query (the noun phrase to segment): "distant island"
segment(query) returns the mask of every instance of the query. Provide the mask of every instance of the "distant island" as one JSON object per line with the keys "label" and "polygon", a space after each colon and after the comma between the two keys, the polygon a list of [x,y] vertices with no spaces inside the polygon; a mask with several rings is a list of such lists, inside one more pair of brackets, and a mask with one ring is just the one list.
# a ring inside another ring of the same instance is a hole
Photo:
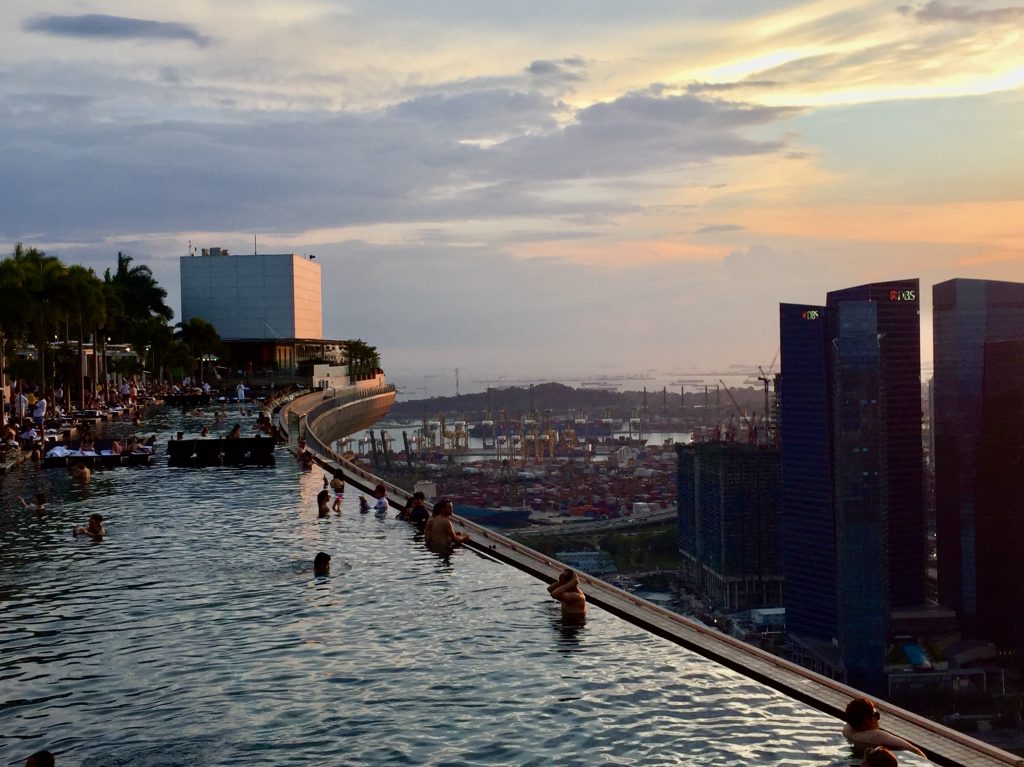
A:
{"label": "distant island", "polygon": [[[577,417],[626,419],[631,417],[714,422],[716,418],[728,421],[730,417],[740,417],[725,390],[710,386],[708,391],[687,392],[683,400],[678,392],[663,391],[626,391],[620,392],[589,388],[575,388],[558,383],[551,382],[524,387],[491,388],[486,392],[403,401],[399,398],[388,414],[389,420],[412,420],[439,415],[473,421],[491,419],[498,420],[503,410],[511,420],[547,412],[562,416],[573,414]],[[748,388],[731,389],[731,394],[745,414],[760,413],[764,410],[764,389]]]}

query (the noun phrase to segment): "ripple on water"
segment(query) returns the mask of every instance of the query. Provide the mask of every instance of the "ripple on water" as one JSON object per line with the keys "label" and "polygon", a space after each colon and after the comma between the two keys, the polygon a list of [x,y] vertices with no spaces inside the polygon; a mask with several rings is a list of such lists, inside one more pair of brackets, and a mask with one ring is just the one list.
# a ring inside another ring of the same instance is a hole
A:
{"label": "ripple on water", "polygon": [[[591,765],[818,765],[847,763],[836,722],[594,608],[583,624],[566,623],[538,580],[464,549],[446,558],[429,553],[406,523],[358,513],[358,491],[345,493],[342,514],[318,521],[314,501],[323,477],[299,472],[283,451],[268,469],[169,469],[161,458],[149,469],[98,471],[88,489],[73,488],[65,475],[30,467],[14,473],[0,490],[5,512],[0,522],[0,764],[17,764],[38,747],[56,751],[62,764],[159,767],[272,764]],[[105,514],[108,537],[99,543],[73,539],[69,530],[95,512]],[[42,490],[53,498],[46,516],[11,512],[14,496]],[[333,555],[331,577],[312,577],[312,556],[321,549]],[[156,422],[167,436],[182,426],[182,417],[169,413]],[[186,431],[197,432],[201,419],[189,419]]]}

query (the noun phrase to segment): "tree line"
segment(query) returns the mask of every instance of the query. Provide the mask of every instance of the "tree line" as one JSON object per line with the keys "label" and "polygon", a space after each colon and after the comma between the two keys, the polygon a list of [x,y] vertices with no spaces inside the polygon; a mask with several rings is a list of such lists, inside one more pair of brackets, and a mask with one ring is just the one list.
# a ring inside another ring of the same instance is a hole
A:
{"label": "tree line", "polygon": [[[166,304],[167,291],[159,285],[148,265],[135,264],[132,256],[118,251],[114,269],[106,269],[102,277],[83,265],[68,265],[36,248],[17,243],[11,255],[0,262],[0,389],[9,377],[32,381],[46,389],[59,381],[75,393],[75,399],[84,404],[87,390],[115,375],[136,375],[147,369],[162,381],[166,370],[192,375],[198,361],[201,378],[203,358],[220,351],[220,339],[214,326],[197,316],[173,326],[174,311]],[[343,342],[343,350],[353,372],[367,372],[380,365],[376,348],[358,339]],[[107,359],[107,344],[129,344],[139,358]],[[17,352],[30,345],[35,349],[34,359],[18,356]],[[93,352],[89,365],[84,364],[84,346],[91,341]]]}

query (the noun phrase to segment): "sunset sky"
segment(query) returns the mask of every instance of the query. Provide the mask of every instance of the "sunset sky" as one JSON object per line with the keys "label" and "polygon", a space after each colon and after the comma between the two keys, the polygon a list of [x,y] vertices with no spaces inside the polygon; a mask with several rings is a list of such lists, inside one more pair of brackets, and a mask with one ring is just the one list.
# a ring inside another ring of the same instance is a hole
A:
{"label": "sunset sky", "polygon": [[150,265],[179,310],[178,260],[192,244],[251,254],[255,234],[259,251],[313,253],[324,270],[326,335],[363,338],[382,349],[386,369],[463,368],[483,375],[525,369],[615,371],[767,364],[778,347],[778,302],[822,302],[827,290],[887,278],[920,277],[925,358],[930,358],[930,286],[951,276],[1024,280],[1024,4],[967,0],[900,2],[713,0],[482,3],[465,0],[176,2],[7,0],[0,35],[0,244],[7,253],[18,241],[102,272],[121,250]]}

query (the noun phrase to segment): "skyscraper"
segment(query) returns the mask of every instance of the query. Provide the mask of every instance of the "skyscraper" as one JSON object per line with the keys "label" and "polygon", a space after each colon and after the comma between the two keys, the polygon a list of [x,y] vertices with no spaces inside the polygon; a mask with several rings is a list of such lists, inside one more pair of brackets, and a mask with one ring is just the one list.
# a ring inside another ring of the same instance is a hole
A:
{"label": "skyscraper", "polygon": [[781,350],[780,439],[782,454],[782,538],[788,631],[822,670],[842,675],[851,684],[874,692],[882,689],[887,624],[890,608],[924,604],[925,562],[918,280],[901,280],[829,292],[825,307],[786,305],[780,307]]}
{"label": "skyscraper", "polygon": [[[980,567],[995,565],[988,561],[1000,544],[998,527],[989,530],[987,539],[982,541],[978,518],[981,493],[994,491],[994,487],[982,487],[982,441],[986,426],[983,408],[988,402],[989,416],[1005,423],[1013,415],[1009,412],[1001,413],[991,404],[1002,396],[1013,396],[1005,387],[1012,386],[1012,347],[996,346],[997,342],[1024,339],[1024,284],[956,278],[933,286],[934,358],[935,362],[933,420],[939,600],[956,611],[969,634],[979,629]],[[988,423],[987,450],[1000,450],[993,442],[998,424]],[[989,482],[999,485],[1010,478],[989,470]]]}
{"label": "skyscraper", "polygon": [[762,607],[778,607],[781,603],[781,571],[777,550],[777,520],[779,504],[779,453],[776,447],[732,442],[708,442],[677,446],[678,467],[677,471],[679,539],[679,549],[684,561],[684,571],[689,582],[722,609],[731,611]]}

